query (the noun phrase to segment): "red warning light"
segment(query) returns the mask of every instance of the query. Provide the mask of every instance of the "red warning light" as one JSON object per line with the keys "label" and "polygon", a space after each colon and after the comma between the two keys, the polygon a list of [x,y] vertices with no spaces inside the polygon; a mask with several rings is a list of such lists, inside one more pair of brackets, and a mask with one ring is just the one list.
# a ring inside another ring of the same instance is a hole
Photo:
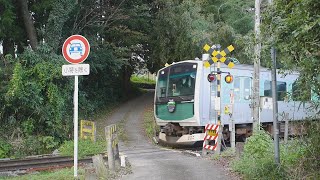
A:
{"label": "red warning light", "polygon": [[208,74],[207,78],[209,82],[211,82],[215,80],[216,78],[215,74]]}

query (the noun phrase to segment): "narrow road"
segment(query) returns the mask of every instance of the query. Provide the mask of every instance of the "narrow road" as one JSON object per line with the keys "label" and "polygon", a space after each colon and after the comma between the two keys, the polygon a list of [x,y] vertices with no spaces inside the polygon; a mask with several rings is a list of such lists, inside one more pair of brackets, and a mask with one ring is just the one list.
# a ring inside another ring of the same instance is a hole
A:
{"label": "narrow road", "polygon": [[143,95],[124,104],[108,118],[108,122],[116,123],[125,118],[126,118],[126,123],[125,127],[128,137],[128,142],[120,144],[119,150],[129,157],[127,158],[131,164],[133,173],[121,177],[121,179],[128,180],[186,180],[209,179],[235,179],[226,175],[226,171],[214,164],[214,162],[206,159],[185,154],[178,150],[167,149],[153,145],[143,134],[144,134],[142,127],[143,119],[143,112],[145,107],[152,105],[153,97],[153,92],[151,91]]}

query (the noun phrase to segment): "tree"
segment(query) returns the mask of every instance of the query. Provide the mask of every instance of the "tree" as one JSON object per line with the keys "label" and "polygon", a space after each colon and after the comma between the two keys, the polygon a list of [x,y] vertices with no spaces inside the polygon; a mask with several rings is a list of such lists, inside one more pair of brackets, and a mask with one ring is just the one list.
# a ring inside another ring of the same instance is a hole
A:
{"label": "tree", "polygon": [[38,42],[37,37],[37,36],[33,22],[32,16],[29,12],[28,5],[28,0],[17,0],[17,2],[19,5],[20,12],[24,23],[25,27],[30,43],[31,46],[33,50],[36,50]]}
{"label": "tree", "polygon": [[[267,45],[275,45],[278,51],[277,61],[280,63],[283,68],[300,72],[300,81],[304,82],[308,86],[312,87],[313,90],[319,97],[320,93],[320,79],[319,70],[320,66],[319,62],[320,58],[320,53],[319,49],[320,45],[320,20],[318,16],[320,12],[320,2],[316,0],[302,0],[304,1],[292,0],[288,1],[282,0],[278,0],[265,12],[262,30],[266,44]],[[274,38],[274,42],[270,42],[271,33]]]}

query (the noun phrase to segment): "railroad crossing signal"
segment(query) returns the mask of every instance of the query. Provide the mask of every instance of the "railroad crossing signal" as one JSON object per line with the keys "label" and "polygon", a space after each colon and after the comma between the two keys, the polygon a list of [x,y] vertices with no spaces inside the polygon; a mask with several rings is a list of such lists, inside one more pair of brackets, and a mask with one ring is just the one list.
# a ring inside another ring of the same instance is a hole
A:
{"label": "railroad crossing signal", "polygon": [[234,63],[230,60],[227,60],[225,56],[229,53],[233,51],[234,49],[235,48],[231,45],[227,47],[227,48],[222,51],[217,51],[213,48],[207,44],[202,48],[206,51],[213,56],[211,59],[204,63],[204,66],[208,68],[211,65],[216,62],[221,61],[219,62],[224,62],[229,68],[233,68],[234,67]]}

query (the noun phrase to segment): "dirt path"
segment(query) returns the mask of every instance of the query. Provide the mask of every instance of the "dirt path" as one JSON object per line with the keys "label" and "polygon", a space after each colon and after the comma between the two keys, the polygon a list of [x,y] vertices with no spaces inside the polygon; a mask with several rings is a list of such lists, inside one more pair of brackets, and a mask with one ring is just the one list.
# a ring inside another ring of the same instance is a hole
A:
{"label": "dirt path", "polygon": [[149,92],[141,96],[126,103],[117,110],[108,118],[108,122],[113,123],[117,123],[124,119],[126,120],[125,128],[128,138],[128,143],[120,143],[119,150],[129,157],[128,159],[132,166],[133,173],[122,177],[120,179],[132,180],[136,179],[143,180],[148,180],[152,179],[157,180],[176,180],[181,179],[185,180],[206,179],[233,179],[232,177],[228,177],[223,169],[215,165],[213,161],[207,160],[203,158],[187,155],[178,150],[167,149],[153,145],[143,134],[142,129],[142,116],[145,107],[153,103],[153,92]]}

